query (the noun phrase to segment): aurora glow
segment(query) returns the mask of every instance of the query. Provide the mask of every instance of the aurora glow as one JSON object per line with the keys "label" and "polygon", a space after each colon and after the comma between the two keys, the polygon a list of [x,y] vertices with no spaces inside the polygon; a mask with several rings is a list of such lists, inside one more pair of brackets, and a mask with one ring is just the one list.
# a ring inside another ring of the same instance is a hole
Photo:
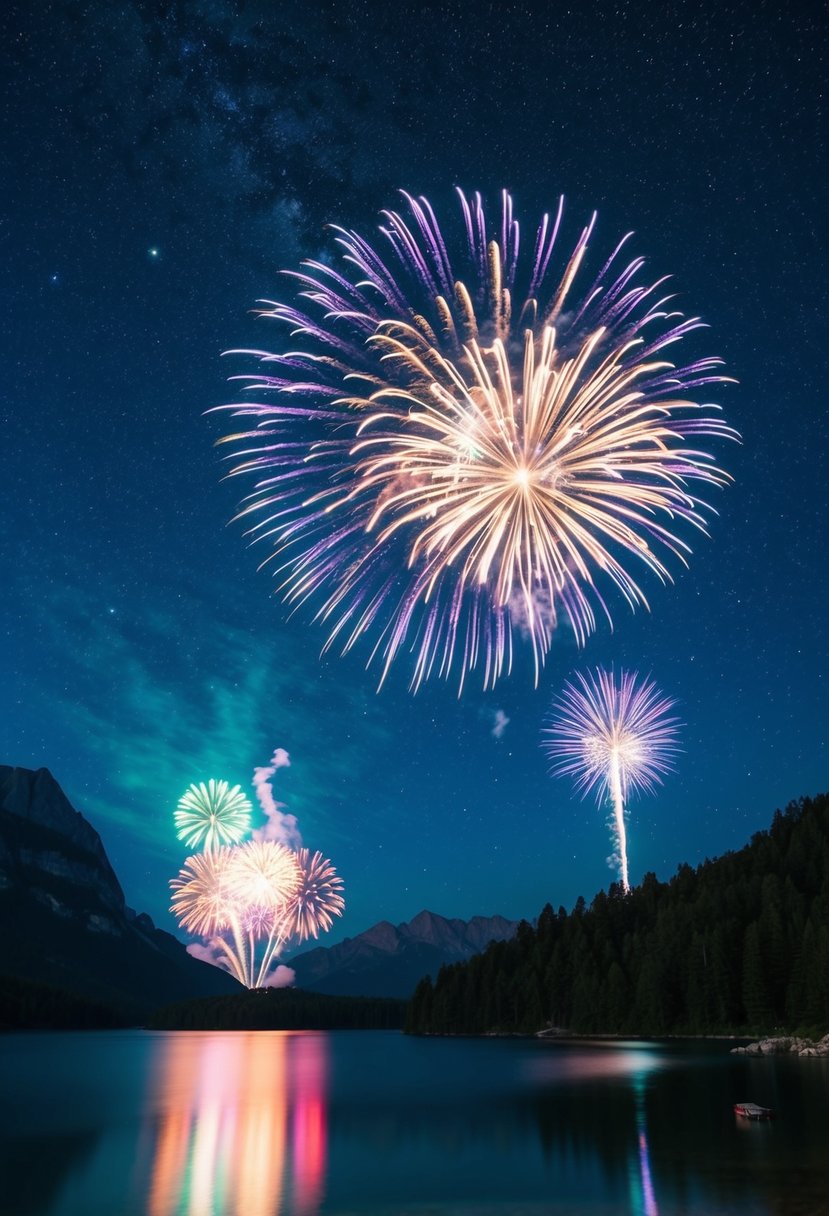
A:
{"label": "aurora glow", "polygon": [[686,563],[690,548],[681,531],[705,531],[705,504],[694,487],[722,487],[730,478],[697,445],[702,438],[736,438],[713,404],[696,401],[699,390],[725,380],[714,357],[673,364],[664,353],[702,324],[672,308],[662,280],[637,282],[644,259],[618,260],[630,234],[618,242],[598,272],[576,291],[595,223],[595,213],[565,258],[556,258],[564,201],[538,225],[530,258],[519,256],[520,235],[510,196],[503,191],[500,222],[493,227],[477,194],[471,200],[458,190],[464,230],[455,255],[427,200],[405,196],[412,219],[386,211],[377,248],[355,232],[335,227],[341,260],[336,267],[310,260],[295,275],[296,301],[268,303],[262,314],[289,328],[290,338],[277,352],[251,351],[265,367],[261,374],[237,376],[254,399],[223,408],[254,426],[223,438],[234,447],[230,476],[255,476],[256,484],[239,509],[252,540],[270,546],[280,591],[290,606],[308,603],[344,653],[365,635],[382,666],[380,683],[402,649],[414,652],[411,686],[455,670],[459,684],[479,665],[487,688],[511,668],[516,630],[531,644],[536,678],[563,619],[581,644],[595,630],[597,609],[610,619],[610,586],[633,608],[648,602],[638,578],[642,566],[662,582],[670,580],[669,557]]}
{"label": "aurora glow", "polygon": [[613,827],[623,889],[629,890],[625,811],[630,792],[652,792],[663,776],[674,768],[679,720],[671,714],[675,702],[662,696],[650,679],[640,680],[638,673],[622,671],[617,675],[601,668],[590,674],[576,673],[576,682],[567,682],[553,703],[554,718],[544,729],[544,748],[553,761],[555,774],[576,776],[576,787],[584,796],[595,791],[599,804],[609,798],[613,809]]}

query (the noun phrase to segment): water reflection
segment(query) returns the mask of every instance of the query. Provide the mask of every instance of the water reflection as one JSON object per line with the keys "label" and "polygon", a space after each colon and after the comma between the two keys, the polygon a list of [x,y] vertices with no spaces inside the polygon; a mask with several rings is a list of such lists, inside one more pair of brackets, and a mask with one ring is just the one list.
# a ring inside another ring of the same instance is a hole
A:
{"label": "water reflection", "polygon": [[602,1079],[614,1079],[627,1080],[633,1085],[641,1084],[648,1075],[669,1065],[669,1060],[658,1045],[639,1042],[622,1041],[598,1042],[588,1047],[566,1045],[563,1051],[554,1044],[544,1045],[545,1052],[532,1059],[529,1067],[532,1078],[537,1081],[571,1079],[579,1080]]}
{"label": "water reflection", "polygon": [[639,1073],[634,1079],[634,1092],[636,1111],[636,1122],[638,1142],[639,1189],[632,1194],[632,1207],[634,1212],[640,1213],[644,1216],[660,1216],[655,1197],[651,1172],[647,1135],[647,1127],[644,1096],[645,1086],[643,1074]]}
{"label": "water reflection", "polygon": [[150,1085],[150,1104],[159,1113],[152,1152],[147,1209],[149,1216],[212,1216],[217,1212],[238,1212],[250,1216],[276,1216],[283,1211],[309,1216],[319,1211],[324,1189],[326,1161],[327,1045],[324,1035],[255,1032],[170,1036],[154,1056]]}
{"label": "water reflection", "polygon": [[659,1075],[677,1064],[660,1045],[632,1041],[596,1042],[588,1046],[568,1045],[564,1050],[551,1043],[546,1054],[530,1061],[529,1069],[534,1083],[541,1086],[536,1107],[539,1134],[550,1161],[560,1156],[565,1145],[585,1159],[593,1151],[610,1179],[627,1177],[628,1209],[632,1216],[659,1216],[649,1145],[647,1096]]}
{"label": "water reflection", "polygon": [[[106,1034],[0,1036],[0,1216],[344,1216],[384,1216],[388,1212],[435,1216],[580,1216],[615,1213],[623,1216],[829,1216],[829,1061],[731,1056],[722,1045],[621,1044],[549,1044],[531,1041],[408,1039],[393,1032],[157,1034],[114,1031]],[[777,1120],[752,1125],[733,1116],[733,1102],[743,1098],[776,1108]]]}

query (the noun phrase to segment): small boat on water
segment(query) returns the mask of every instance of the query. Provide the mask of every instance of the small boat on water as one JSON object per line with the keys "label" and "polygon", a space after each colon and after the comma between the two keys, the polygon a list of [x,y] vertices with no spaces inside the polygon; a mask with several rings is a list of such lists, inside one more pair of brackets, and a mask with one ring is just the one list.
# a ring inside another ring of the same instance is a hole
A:
{"label": "small boat on water", "polygon": [[768,1120],[774,1117],[773,1109],[760,1106],[754,1103],[748,1102],[742,1102],[734,1105],[734,1114],[753,1121]]}

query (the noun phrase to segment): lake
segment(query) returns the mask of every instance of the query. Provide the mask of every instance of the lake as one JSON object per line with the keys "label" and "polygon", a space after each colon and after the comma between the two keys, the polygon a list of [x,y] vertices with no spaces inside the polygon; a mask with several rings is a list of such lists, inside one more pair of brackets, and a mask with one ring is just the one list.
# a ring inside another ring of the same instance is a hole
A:
{"label": "lake", "polygon": [[[356,1216],[556,1216],[773,1214],[783,1216],[829,1215],[829,1059],[732,1057],[726,1043],[605,1043],[566,1045],[527,1040],[411,1039],[394,1032],[127,1032],[0,1035],[0,1211],[5,1216]],[[772,1106],[779,1116],[770,1124],[749,1124],[733,1116],[732,1104],[742,1099]]]}

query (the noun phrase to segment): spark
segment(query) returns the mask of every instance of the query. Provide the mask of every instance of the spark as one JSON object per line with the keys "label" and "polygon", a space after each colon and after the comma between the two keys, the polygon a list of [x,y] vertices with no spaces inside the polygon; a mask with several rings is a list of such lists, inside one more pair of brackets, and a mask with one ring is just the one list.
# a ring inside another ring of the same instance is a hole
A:
{"label": "spark", "polygon": [[341,258],[337,266],[311,261],[295,274],[296,296],[288,302],[266,302],[261,313],[291,331],[277,353],[254,351],[263,372],[239,377],[252,400],[224,407],[248,427],[219,441],[234,445],[230,476],[254,476],[256,485],[239,507],[251,540],[268,546],[283,598],[292,608],[307,603],[328,632],[325,646],[349,650],[365,637],[383,682],[400,653],[413,654],[412,689],[434,675],[464,680],[477,667],[487,688],[511,670],[516,633],[531,645],[536,678],[563,622],[584,645],[614,592],[632,608],[648,605],[639,571],[670,582],[672,562],[688,563],[687,531],[706,532],[706,504],[697,489],[724,486],[730,479],[698,445],[701,438],[737,438],[714,405],[697,400],[700,388],[725,382],[717,357],[671,362],[666,353],[703,324],[674,310],[662,280],[639,282],[643,259],[620,260],[624,237],[586,288],[578,288],[596,218],[587,223],[569,256],[554,258],[563,207],[539,224],[531,257],[519,256],[519,228],[509,194],[503,192],[500,222],[492,232],[480,197],[459,196],[464,232],[453,255],[428,201],[405,196],[412,218],[386,211],[376,247],[355,232],[334,228]]}
{"label": "spark", "polygon": [[613,812],[613,829],[618,850],[622,888],[629,891],[625,809],[631,792],[652,792],[663,775],[673,770],[679,720],[670,714],[675,702],[662,696],[650,679],[640,681],[637,673],[621,671],[617,680],[613,673],[600,668],[590,674],[576,673],[576,683],[567,682],[561,694],[553,700],[555,715],[551,725],[544,728],[545,749],[553,761],[555,774],[575,776],[577,790],[585,796],[594,791],[600,804],[609,797]]}

